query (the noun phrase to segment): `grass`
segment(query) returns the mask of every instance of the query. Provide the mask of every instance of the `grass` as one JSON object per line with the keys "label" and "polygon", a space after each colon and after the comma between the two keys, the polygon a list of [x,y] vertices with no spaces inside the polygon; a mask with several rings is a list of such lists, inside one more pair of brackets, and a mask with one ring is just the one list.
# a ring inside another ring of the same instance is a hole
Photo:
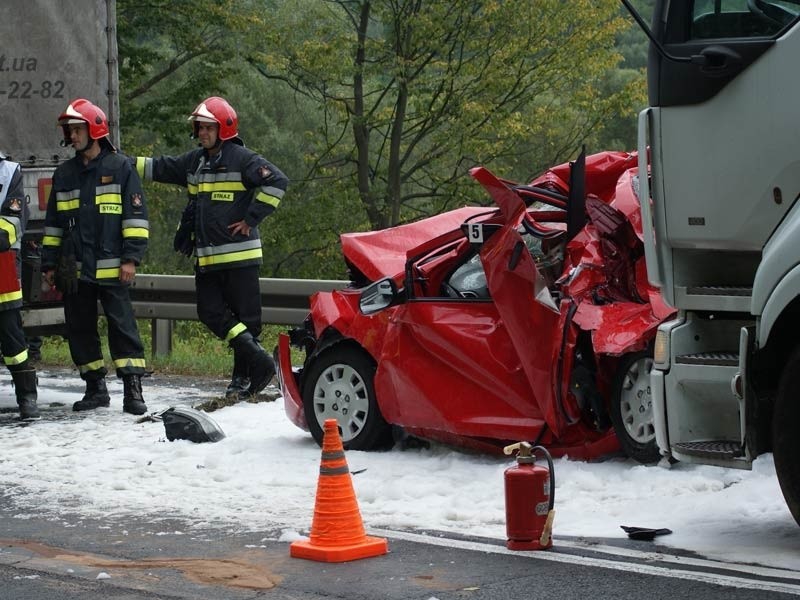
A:
{"label": "grass", "polygon": [[[151,352],[151,320],[139,320],[138,325],[145,351],[147,370],[165,374],[200,376],[213,378],[226,379],[230,377],[233,361],[232,351],[228,345],[209,332],[199,321],[176,321],[173,330],[171,354],[153,356]],[[66,340],[59,336],[44,337],[42,348],[42,365],[68,367],[73,365]],[[262,344],[270,355],[276,343],[278,334],[287,330],[285,325],[268,325],[263,328],[261,338]],[[98,324],[106,367],[113,373],[107,339],[107,328],[105,319],[101,317]],[[293,352],[293,362],[302,363],[302,356]]]}

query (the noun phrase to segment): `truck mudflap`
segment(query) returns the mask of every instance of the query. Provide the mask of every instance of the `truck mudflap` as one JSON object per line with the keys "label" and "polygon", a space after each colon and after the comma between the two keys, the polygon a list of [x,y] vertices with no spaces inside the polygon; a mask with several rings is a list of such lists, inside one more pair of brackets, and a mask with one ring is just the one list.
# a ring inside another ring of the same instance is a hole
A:
{"label": "truck mudflap", "polygon": [[664,372],[654,368],[651,372],[650,376],[653,420],[656,443],[662,456],[667,457],[671,455],[669,444],[666,412]]}

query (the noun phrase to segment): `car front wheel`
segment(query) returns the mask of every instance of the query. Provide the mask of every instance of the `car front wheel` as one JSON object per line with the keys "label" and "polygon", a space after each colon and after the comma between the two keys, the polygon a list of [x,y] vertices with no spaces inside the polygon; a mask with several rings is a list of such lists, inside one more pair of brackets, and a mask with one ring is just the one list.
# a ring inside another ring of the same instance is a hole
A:
{"label": "car front wheel", "polygon": [[384,419],[377,404],[373,384],[375,365],[371,357],[364,351],[351,345],[336,344],[322,352],[309,367],[304,379],[303,394],[304,410],[309,429],[318,444],[322,444],[324,422],[328,419],[336,419],[344,448],[355,450],[374,450],[390,448],[392,440],[391,428]]}
{"label": "car front wheel", "polygon": [[645,464],[658,461],[660,456],[655,437],[655,430],[653,420],[652,400],[650,376],[653,366],[653,359],[651,353],[644,351],[626,355],[621,358],[614,382],[611,400],[610,412],[616,435],[624,452],[638,462]]}

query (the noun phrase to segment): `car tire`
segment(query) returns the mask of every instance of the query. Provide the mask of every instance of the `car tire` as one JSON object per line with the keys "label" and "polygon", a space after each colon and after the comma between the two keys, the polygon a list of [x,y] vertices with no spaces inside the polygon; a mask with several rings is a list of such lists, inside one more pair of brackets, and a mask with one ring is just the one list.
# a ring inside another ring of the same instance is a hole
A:
{"label": "car tire", "polygon": [[786,503],[796,522],[800,525],[800,463],[797,459],[800,454],[800,438],[796,433],[796,426],[800,421],[800,403],[797,391],[800,384],[800,347],[791,354],[784,368],[779,382],[772,420],[772,450],[776,474]]}
{"label": "car tire", "polygon": [[376,368],[373,360],[364,350],[349,344],[337,344],[325,350],[309,365],[304,378],[303,393],[304,412],[309,429],[317,443],[322,445],[324,421],[332,418],[337,420],[344,448],[352,450],[378,450],[391,448],[393,440],[390,426],[383,418],[375,396],[373,380]]}
{"label": "car tire", "polygon": [[614,429],[621,446],[626,455],[640,463],[647,464],[656,462],[661,458],[656,441],[653,419],[651,386],[649,376],[653,366],[652,352],[643,351],[624,355],[620,360],[613,384],[610,409],[610,414]]}

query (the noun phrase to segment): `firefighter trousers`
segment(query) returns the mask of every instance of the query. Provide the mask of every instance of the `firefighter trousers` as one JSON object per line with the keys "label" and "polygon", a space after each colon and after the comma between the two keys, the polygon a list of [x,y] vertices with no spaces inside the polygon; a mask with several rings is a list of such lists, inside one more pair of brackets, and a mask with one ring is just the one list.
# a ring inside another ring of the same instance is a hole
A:
{"label": "firefighter trousers", "polygon": [[100,302],[108,324],[108,338],[110,354],[118,377],[129,375],[142,375],[145,370],[144,350],[139,334],[130,298],[128,286],[119,285],[103,286],[79,280],[77,293],[64,295],[64,308],[68,342],[72,359],[79,371],[82,378],[86,380],[94,380],[104,377],[107,371],[104,364],[98,327],[98,301]]}
{"label": "firefighter trousers", "polygon": [[260,266],[255,265],[246,267],[207,272],[196,272],[195,278],[198,318],[210,331],[223,340],[230,339],[230,334],[241,322],[256,339],[261,334],[261,297],[259,281]]}
{"label": "firefighter trousers", "polygon": [[4,363],[10,371],[19,370],[20,366],[24,364],[28,357],[27,345],[22,325],[21,314],[19,307],[12,309],[0,311],[0,351],[2,354]]}

